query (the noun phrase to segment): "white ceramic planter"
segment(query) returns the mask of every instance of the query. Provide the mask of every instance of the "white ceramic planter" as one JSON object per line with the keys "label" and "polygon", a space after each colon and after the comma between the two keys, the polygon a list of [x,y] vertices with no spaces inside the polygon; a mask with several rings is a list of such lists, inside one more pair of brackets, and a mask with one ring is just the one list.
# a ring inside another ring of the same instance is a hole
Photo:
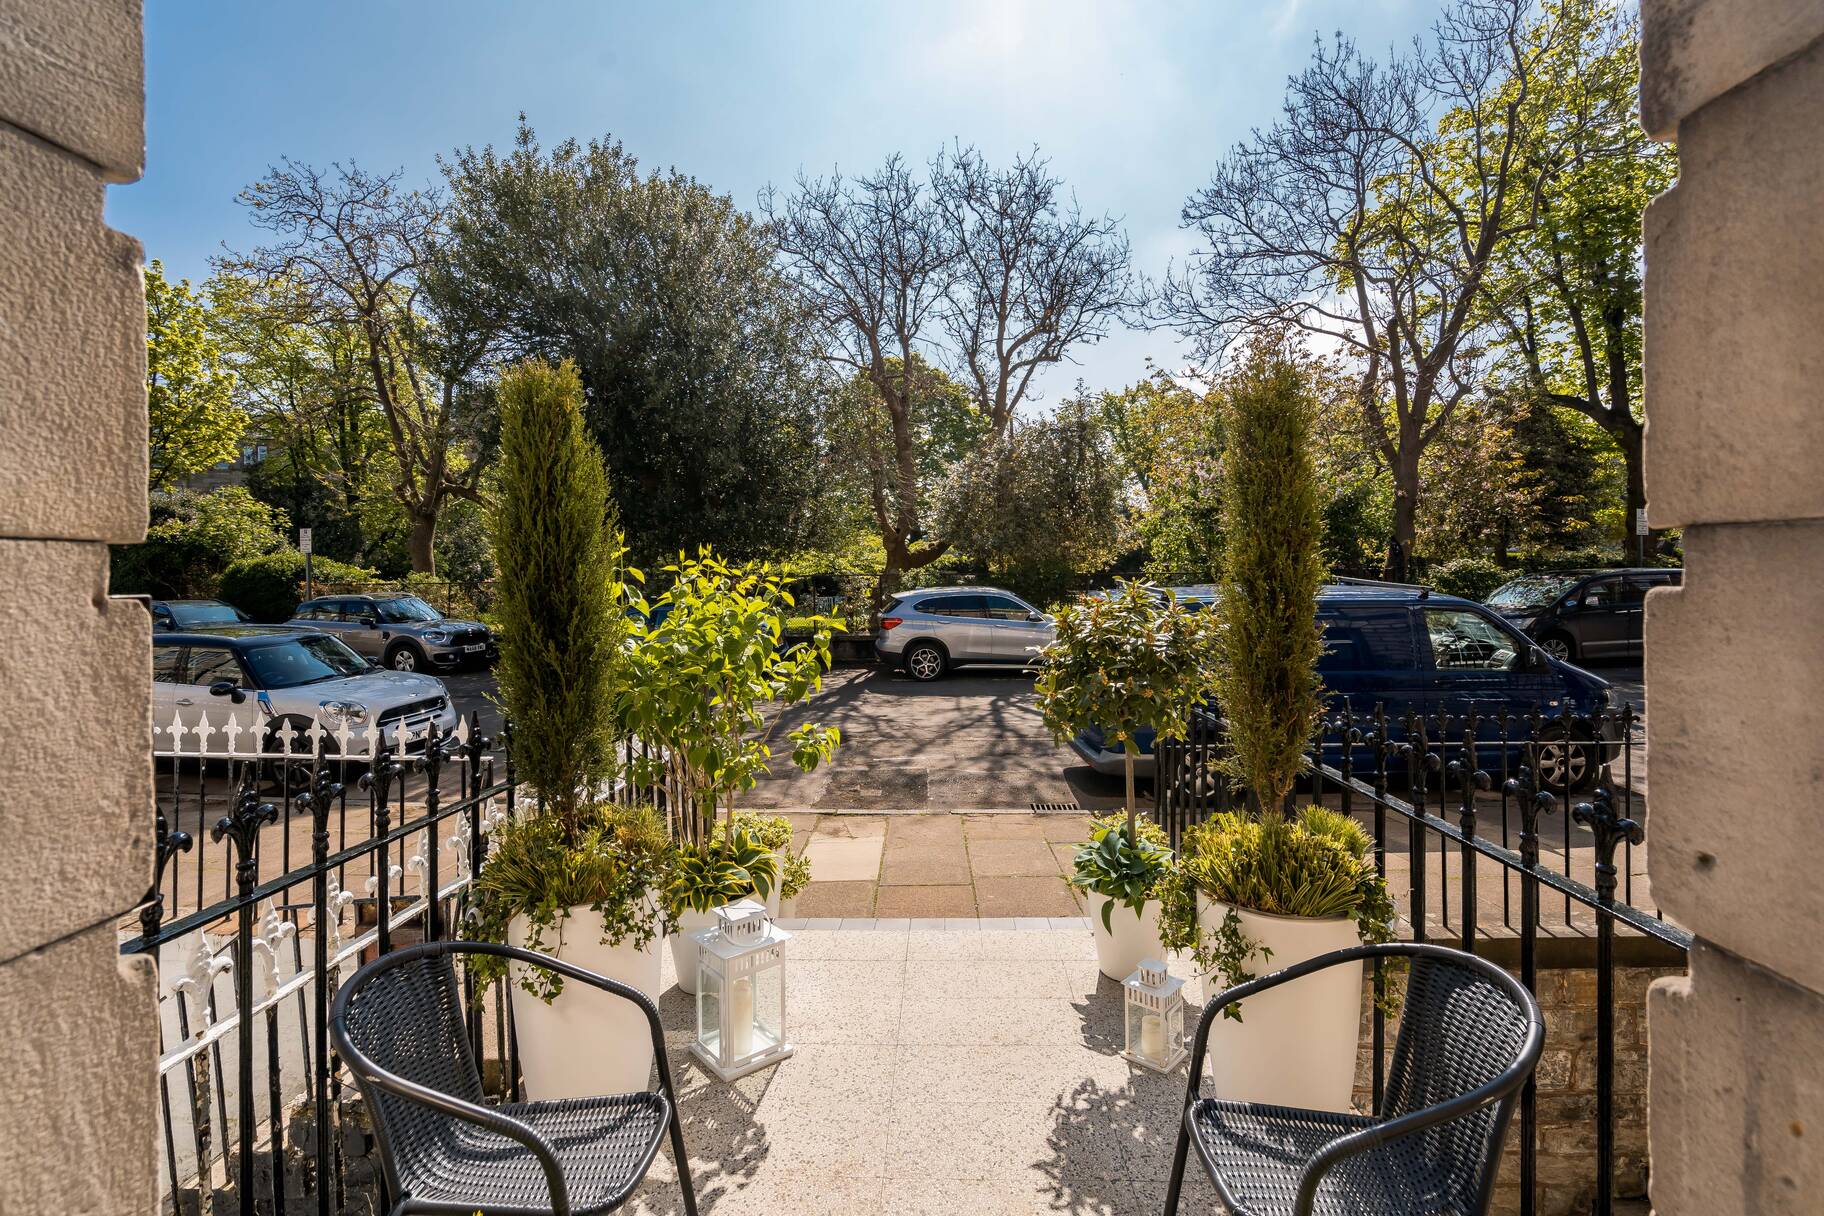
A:
{"label": "white ceramic planter", "polygon": [[699,912],[687,909],[679,917],[677,929],[668,939],[678,987],[687,994],[694,995],[697,990],[699,944],[691,936],[693,932],[709,927],[715,923],[713,911]]}
{"label": "white ceramic planter", "polygon": [[[1092,893],[1089,897],[1089,918],[1093,932],[1098,965],[1103,975],[1118,982],[1127,979],[1144,959],[1163,958],[1159,928],[1160,903],[1154,899],[1146,901],[1140,913],[1108,897]],[[1108,916],[1112,932],[1103,928],[1103,906],[1112,902],[1116,904]]]}
{"label": "white ceramic planter", "polygon": [[[516,1041],[528,1099],[544,1100],[625,1093],[648,1088],[653,1060],[651,1032],[643,1011],[626,1000],[570,980],[550,1004],[523,990],[515,980],[522,969],[516,966],[511,995]],[[660,942],[656,937],[643,949],[603,944],[601,915],[584,906],[572,909],[555,944],[547,931],[544,948],[563,960],[639,989],[657,1001],[661,982]],[[508,925],[509,944],[524,947],[529,926],[524,917],[516,917]]]}
{"label": "white ceramic planter", "polygon": [[[1241,1023],[1218,1015],[1211,1024],[1207,1073],[1215,1097],[1331,1111],[1351,1110],[1363,994],[1362,965],[1358,962],[1327,969],[1243,1001]],[[1269,915],[1240,909],[1243,932],[1251,941],[1272,951],[1269,959],[1255,953],[1247,969],[1260,976],[1327,953],[1360,944],[1355,922],[1349,918],[1319,920]],[[1222,926],[1229,906],[1198,897],[1200,929],[1206,941]],[[1220,977],[1204,975],[1205,993],[1211,997],[1223,986]]]}
{"label": "white ceramic planter", "polygon": [[782,889],[787,855],[784,851],[775,850],[773,855],[775,860],[776,879],[770,893],[764,902],[769,918],[776,921],[781,917]]}

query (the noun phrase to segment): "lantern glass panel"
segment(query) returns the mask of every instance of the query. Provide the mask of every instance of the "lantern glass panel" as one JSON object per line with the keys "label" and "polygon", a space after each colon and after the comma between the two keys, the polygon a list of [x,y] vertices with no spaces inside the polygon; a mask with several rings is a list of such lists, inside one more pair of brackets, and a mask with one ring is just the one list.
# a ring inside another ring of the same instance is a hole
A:
{"label": "lantern glass panel", "polygon": [[722,976],[719,971],[708,966],[701,966],[699,970],[697,999],[698,1029],[699,1041],[707,1051],[718,1058],[722,1056],[723,1037],[722,1028],[724,1008]]}
{"label": "lantern glass panel", "polygon": [[1129,1052],[1162,1066],[1170,1054],[1168,1020],[1166,1013],[1149,1008],[1138,1001],[1129,1000],[1126,1007],[1127,1015],[1126,1039]]}
{"label": "lantern glass panel", "polygon": [[785,1041],[784,1024],[784,969],[779,961],[779,954],[776,949],[772,952],[774,961],[758,969],[752,976],[753,992],[753,1051],[767,1050]]}

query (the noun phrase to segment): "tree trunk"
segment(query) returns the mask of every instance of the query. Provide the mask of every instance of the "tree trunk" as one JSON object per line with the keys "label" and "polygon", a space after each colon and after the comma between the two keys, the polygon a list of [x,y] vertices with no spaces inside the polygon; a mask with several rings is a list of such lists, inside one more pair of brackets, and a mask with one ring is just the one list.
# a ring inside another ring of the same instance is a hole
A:
{"label": "tree trunk", "polygon": [[1133,745],[1131,740],[1123,744],[1124,756],[1127,832],[1130,843],[1136,841],[1136,805]]}
{"label": "tree trunk", "polygon": [[1626,470],[1626,511],[1624,523],[1626,539],[1625,548],[1645,565],[1657,553],[1661,532],[1651,531],[1643,537],[1636,533],[1637,512],[1645,509],[1647,503],[1644,476],[1643,443],[1644,427],[1630,418],[1625,424],[1609,428],[1623,456]]}
{"label": "tree trunk", "polygon": [[409,552],[413,573],[435,574],[434,544],[438,517],[434,510],[418,510],[410,514]]}

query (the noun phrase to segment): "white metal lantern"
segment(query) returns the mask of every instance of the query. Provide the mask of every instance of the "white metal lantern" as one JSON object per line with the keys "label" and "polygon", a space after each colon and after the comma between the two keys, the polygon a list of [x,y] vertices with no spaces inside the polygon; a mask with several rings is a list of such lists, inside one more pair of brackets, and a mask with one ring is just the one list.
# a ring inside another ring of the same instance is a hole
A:
{"label": "white metal lantern", "polygon": [[1140,962],[1136,971],[1124,981],[1126,1021],[1126,1058],[1158,1072],[1170,1072],[1189,1057],[1184,1043],[1182,987],[1185,981],[1170,975],[1164,962],[1149,959]]}
{"label": "white metal lantern", "polygon": [[794,1052],[784,1033],[784,945],[792,935],[771,923],[762,904],[750,899],[715,909],[716,924],[690,935],[698,943],[697,1036],[691,1048],[696,1056],[726,1082],[787,1058]]}

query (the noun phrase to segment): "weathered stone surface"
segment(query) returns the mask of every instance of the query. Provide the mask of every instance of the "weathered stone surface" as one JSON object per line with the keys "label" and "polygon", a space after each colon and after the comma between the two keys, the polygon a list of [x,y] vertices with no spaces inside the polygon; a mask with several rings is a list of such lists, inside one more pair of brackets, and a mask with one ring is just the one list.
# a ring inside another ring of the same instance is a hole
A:
{"label": "weathered stone surface", "polygon": [[1653,1165],[1652,1198],[1658,1216],[1715,1216],[1719,1213],[1789,1216],[1815,1213],[1824,1190],[1824,1151],[1817,1142],[1824,1133],[1824,998],[1700,942],[1693,951],[1689,978],[1660,980],[1650,991],[1648,1005],[1652,1046],[1650,1150]]}
{"label": "weathered stone surface", "polygon": [[0,125],[0,256],[0,436],[0,536],[135,541],[145,532],[147,468],[143,291],[138,243],[103,226],[103,183],[92,165]]}
{"label": "weathered stone surface", "polygon": [[64,148],[100,167],[108,181],[127,182],[140,177],[144,160],[144,78],[140,0],[11,0],[0,7],[0,119]]}
{"label": "weathered stone surface", "polygon": [[1660,139],[1671,139],[1684,118],[1765,69],[1793,55],[1824,34],[1824,5],[1796,0],[1642,0],[1642,121],[1645,129]]}
{"label": "weathered stone surface", "polygon": [[0,822],[8,825],[6,846],[0,849],[0,957],[6,957],[118,916],[133,907],[149,886],[152,813],[150,742],[150,619],[140,603],[106,598],[106,547],[92,542],[0,541],[0,670],[5,672],[5,696],[0,701]]}
{"label": "weathered stone surface", "polygon": [[1804,524],[1691,528],[1684,536],[1689,575],[1682,590],[1653,592],[1646,606],[1646,675],[1654,694],[1647,726],[1654,781],[1648,859],[1654,894],[1670,918],[1731,950],[1756,959],[1817,990],[1824,991],[1824,957],[1816,933],[1824,918],[1824,883],[1818,882],[1815,859],[1824,852],[1824,745],[1824,705],[1813,694],[1812,682],[1824,666],[1824,630],[1818,629],[1818,605],[1824,601],[1824,522]]}
{"label": "weathered stone surface", "polygon": [[1646,288],[1645,395],[1650,422],[1645,456],[1651,517],[1656,528],[1699,523],[1824,517],[1824,344],[1817,325],[1824,312],[1824,214],[1824,156],[1819,155],[1818,132],[1824,129],[1824,43],[1709,105],[1679,127],[1682,181],[1650,206],[1646,219]]}
{"label": "weathered stone surface", "polygon": [[0,1075],[7,1079],[4,1168],[0,1168],[0,1210],[9,1213],[83,1213],[98,1216],[134,1216],[155,1211],[157,1182],[156,1065],[159,1049],[150,961],[120,959],[114,926],[103,925],[0,965]]}

